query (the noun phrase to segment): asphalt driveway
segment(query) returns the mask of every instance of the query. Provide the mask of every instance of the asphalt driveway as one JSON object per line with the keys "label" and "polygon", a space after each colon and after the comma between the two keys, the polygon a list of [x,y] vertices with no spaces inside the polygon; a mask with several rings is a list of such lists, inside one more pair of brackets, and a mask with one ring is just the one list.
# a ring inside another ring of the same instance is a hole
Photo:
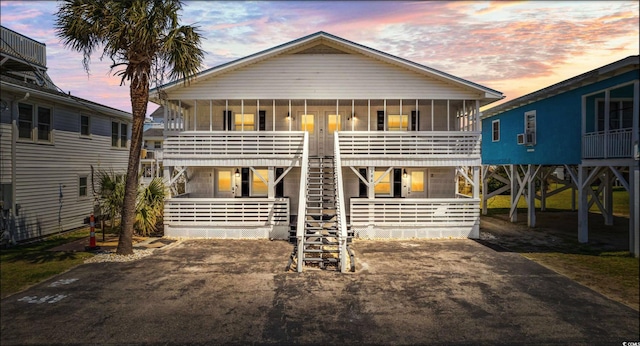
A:
{"label": "asphalt driveway", "polygon": [[1,301],[1,344],[293,344],[603,344],[620,345],[625,341],[638,341],[640,330],[639,313],[578,284],[514,253],[496,251],[471,240],[357,241],[353,245],[357,262],[357,272],[348,274],[310,270],[301,274],[283,272],[292,246],[283,241],[194,240],[175,243],[135,262],[86,264]]}

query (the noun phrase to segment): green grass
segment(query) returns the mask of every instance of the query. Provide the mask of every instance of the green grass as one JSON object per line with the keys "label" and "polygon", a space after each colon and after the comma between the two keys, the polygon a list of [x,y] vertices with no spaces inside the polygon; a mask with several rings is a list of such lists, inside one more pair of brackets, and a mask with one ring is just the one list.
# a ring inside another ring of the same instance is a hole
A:
{"label": "green grass", "polygon": [[[613,215],[624,216],[629,216],[629,193],[622,187],[613,187]],[[571,210],[571,201],[572,189],[567,189],[553,196],[546,198],[546,208],[550,210]],[[491,198],[487,201],[488,215],[503,214],[508,213],[510,206],[510,195],[498,195]],[[522,195],[518,201],[518,209],[526,209],[527,205],[524,197]],[[598,205],[594,204],[590,209],[590,212],[599,213]],[[576,209],[578,205],[578,195],[576,190],[575,197]],[[561,186],[551,183],[550,188],[555,189]],[[536,208],[540,208],[540,200],[536,200],[535,203]]]}
{"label": "green grass", "polygon": [[0,297],[3,298],[60,273],[63,273],[71,268],[83,263],[85,259],[93,256],[92,254],[83,252],[59,252],[49,251],[51,248],[89,236],[89,229],[85,229],[56,236],[31,244],[17,246],[7,249],[0,250]]}

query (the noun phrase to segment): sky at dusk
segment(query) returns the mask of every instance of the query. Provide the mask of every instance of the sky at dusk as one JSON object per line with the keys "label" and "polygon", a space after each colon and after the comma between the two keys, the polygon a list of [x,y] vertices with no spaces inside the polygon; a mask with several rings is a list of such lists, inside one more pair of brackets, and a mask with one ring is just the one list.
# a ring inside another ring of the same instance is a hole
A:
{"label": "sky at dusk", "polygon": [[[260,1],[256,2],[236,1],[213,2],[203,1],[186,1],[181,14],[182,24],[196,25],[204,37],[203,48],[206,52],[204,70],[319,31],[323,31],[366,46],[437,69],[502,92],[507,101],[631,55],[639,55],[639,1],[541,1],[519,2],[492,1],[450,2],[422,1],[411,2],[381,1],[328,2],[318,1]],[[2,25],[47,45],[48,73],[56,85],[65,92],[129,112],[131,111],[128,86],[120,86],[120,79],[109,74],[110,60],[100,61],[100,53],[92,57],[89,76],[83,69],[81,54],[65,48],[55,34],[54,24],[58,3],[51,1],[4,1],[0,3],[0,21]],[[148,114],[158,106],[150,104]]]}

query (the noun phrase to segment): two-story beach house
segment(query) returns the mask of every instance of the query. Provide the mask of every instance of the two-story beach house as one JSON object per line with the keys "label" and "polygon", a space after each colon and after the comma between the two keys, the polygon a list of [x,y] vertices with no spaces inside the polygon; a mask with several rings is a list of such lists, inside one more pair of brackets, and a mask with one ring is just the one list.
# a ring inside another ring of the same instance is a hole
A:
{"label": "two-story beach house", "polygon": [[[486,110],[482,115],[482,159],[485,173],[483,180],[485,198],[482,211],[486,212],[487,200],[495,194],[511,190],[511,221],[517,220],[517,202],[524,195],[528,205],[528,224],[535,227],[535,200],[539,198],[542,211],[545,207],[545,199],[563,190],[571,188],[578,191],[578,216],[579,220],[578,241],[588,242],[588,210],[595,204],[601,212],[607,225],[613,224],[613,208],[612,187],[615,180],[629,192],[629,250],[637,256],[640,252],[639,243],[639,169],[638,152],[640,101],[639,82],[640,78],[639,55],[628,57]],[[488,191],[486,182],[491,176],[503,180],[504,186],[495,191]],[[548,191],[547,181],[550,177],[559,182],[561,187],[554,191]],[[504,167],[509,177],[501,177],[493,173],[495,167]],[[553,172],[559,172],[559,180]]]}
{"label": "two-story beach house", "polygon": [[47,74],[46,45],[4,27],[0,27],[1,38],[0,53],[0,224],[4,241],[16,242],[39,237],[80,227],[94,210],[93,182],[94,172],[101,170],[126,171],[128,159],[131,117],[129,113],[73,96],[58,90]]}
{"label": "two-story beach house", "polygon": [[164,213],[165,235],[173,237],[256,238],[288,239],[291,231],[295,244],[292,258],[298,271],[306,265],[328,266],[334,264],[343,271],[348,267],[348,242],[350,235],[366,239],[409,238],[479,237],[480,141],[479,108],[503,97],[500,92],[416,63],[323,32],[319,32],[204,71],[188,84],[179,81],[151,90],[152,101],[162,105],[165,111],[163,159],[164,175],[171,183],[182,176],[186,182],[185,193],[167,198]]}

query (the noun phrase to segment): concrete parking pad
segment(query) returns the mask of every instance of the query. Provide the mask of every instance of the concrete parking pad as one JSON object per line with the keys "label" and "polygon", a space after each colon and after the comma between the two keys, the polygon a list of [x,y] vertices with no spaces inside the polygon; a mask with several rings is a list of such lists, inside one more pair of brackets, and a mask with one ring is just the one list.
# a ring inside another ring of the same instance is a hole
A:
{"label": "concrete parking pad", "polygon": [[54,344],[58,343],[137,344],[395,344],[620,344],[625,341],[637,341],[640,337],[639,312],[605,297],[514,253],[497,251],[469,240],[354,241],[358,272],[345,274],[310,269],[301,274],[283,271],[293,246],[283,241],[251,240],[190,240],[155,250],[154,254],[134,262],[86,264],[1,301],[1,344]]}

